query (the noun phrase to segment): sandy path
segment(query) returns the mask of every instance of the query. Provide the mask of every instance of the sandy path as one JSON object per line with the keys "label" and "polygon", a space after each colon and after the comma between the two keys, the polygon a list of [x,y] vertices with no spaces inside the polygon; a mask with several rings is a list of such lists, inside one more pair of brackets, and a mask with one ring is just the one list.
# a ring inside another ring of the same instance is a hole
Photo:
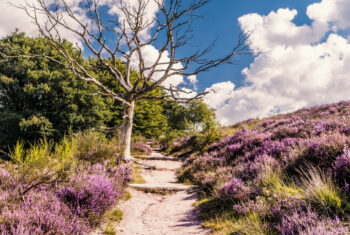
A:
{"label": "sandy path", "polygon": [[[133,195],[131,199],[119,205],[124,214],[123,219],[119,225],[116,225],[117,234],[134,235],[171,235],[179,234],[183,235],[192,234],[209,234],[209,232],[203,229],[197,219],[197,212],[192,204],[196,201],[196,194],[188,192],[189,187],[176,182],[176,177],[175,170],[181,166],[181,162],[168,160],[156,160],[139,160],[140,163],[157,167],[154,170],[142,168],[142,177],[146,180],[146,184],[142,185],[130,185],[129,192]],[[152,193],[146,193],[138,187],[152,188],[156,189],[163,188],[175,189],[177,191],[167,195],[163,195]],[[160,158],[165,157],[159,153],[153,153],[151,157]]]}

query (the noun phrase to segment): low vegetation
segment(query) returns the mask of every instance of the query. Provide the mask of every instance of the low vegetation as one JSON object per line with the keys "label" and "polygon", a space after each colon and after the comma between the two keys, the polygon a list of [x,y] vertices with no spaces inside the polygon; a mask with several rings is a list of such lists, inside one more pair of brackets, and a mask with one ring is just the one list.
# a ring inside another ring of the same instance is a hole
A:
{"label": "low vegetation", "polygon": [[[64,138],[61,142],[55,144],[45,139],[32,145],[27,149],[22,142],[18,142],[9,155],[11,161],[3,162],[0,166],[0,231],[4,234],[84,234],[100,224],[107,211],[111,209],[124,194],[124,188],[131,179],[132,170],[129,166],[120,164],[117,146],[113,140],[108,140],[99,134],[91,131],[87,131]],[[112,211],[111,216],[119,220],[120,214]]]}
{"label": "low vegetation", "polygon": [[349,234],[350,192],[349,188],[350,176],[350,102],[341,102],[336,104],[319,106],[300,110],[294,113],[258,120],[251,120],[218,130],[219,140],[200,151],[197,146],[190,149],[188,144],[196,137],[179,139],[173,147],[180,156],[186,157],[185,163],[179,174],[180,181],[192,183],[198,185],[201,200],[197,203],[201,210],[201,217],[204,226],[211,228],[215,233],[224,234]]}

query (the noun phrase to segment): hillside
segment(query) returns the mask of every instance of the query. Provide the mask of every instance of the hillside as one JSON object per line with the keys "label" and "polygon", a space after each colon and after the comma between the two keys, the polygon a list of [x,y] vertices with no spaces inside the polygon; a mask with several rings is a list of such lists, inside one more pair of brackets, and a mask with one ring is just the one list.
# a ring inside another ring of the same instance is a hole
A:
{"label": "hillside", "polygon": [[349,204],[350,188],[350,102],[341,102],[336,104],[326,105],[303,109],[289,114],[276,116],[260,120],[249,120],[229,128],[225,128],[225,132],[236,131],[236,133],[221,139],[218,143],[212,144],[204,154],[194,154],[187,158],[184,166],[179,173],[179,180],[199,185],[202,201],[199,202],[203,224],[218,233],[229,234],[350,234],[348,225],[350,208]]}

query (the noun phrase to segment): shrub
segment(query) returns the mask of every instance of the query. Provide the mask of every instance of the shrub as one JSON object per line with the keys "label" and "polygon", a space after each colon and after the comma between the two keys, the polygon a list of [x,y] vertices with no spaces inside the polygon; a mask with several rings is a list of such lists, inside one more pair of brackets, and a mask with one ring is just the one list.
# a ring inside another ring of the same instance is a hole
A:
{"label": "shrub", "polygon": [[320,235],[345,235],[350,233],[349,228],[342,224],[338,218],[334,219],[335,220],[327,219],[319,220],[316,225],[312,226],[306,228],[306,231],[303,231],[299,233],[302,235],[311,235],[315,234]]}
{"label": "shrub", "polygon": [[131,150],[133,154],[142,155],[148,155],[152,153],[152,149],[149,145],[144,143],[145,142],[135,142],[137,143],[132,143],[131,148]]}
{"label": "shrub", "polygon": [[344,186],[345,190],[348,195],[350,195],[350,190],[349,186],[350,180],[350,150],[345,148],[343,154],[337,157],[333,168],[335,177],[337,179],[341,186]]}
{"label": "shrub", "polygon": [[[92,225],[98,223],[100,220],[102,215],[116,202],[116,198],[122,195],[121,188],[118,188],[119,185],[113,182],[107,175],[106,167],[102,165],[96,165],[98,166],[93,166],[82,171],[77,172],[70,183],[70,186],[67,186],[61,189],[56,192],[57,196],[70,208],[73,213],[81,217],[88,219]],[[120,179],[120,181],[124,181],[124,179]],[[116,181],[118,181],[117,177]]]}
{"label": "shrub", "polygon": [[[14,178],[23,186],[23,190],[19,187],[17,188],[21,190],[21,194],[25,194],[30,190],[34,189],[42,185],[48,185],[60,182],[67,181],[69,177],[69,174],[74,165],[74,159],[72,155],[64,154],[61,150],[64,145],[67,151],[71,151],[70,146],[65,146],[67,143],[58,143],[55,145],[51,142],[42,139],[41,141],[32,145],[27,149],[24,148],[24,144],[19,141],[9,155],[12,162],[9,166],[13,179]],[[57,151],[52,151],[54,149]]]}
{"label": "shrub", "polygon": [[4,235],[17,234],[86,234],[89,230],[87,225],[77,217],[70,212],[67,206],[60,202],[54,194],[46,191],[36,192],[32,191],[24,198],[24,202],[10,205],[2,209],[0,216],[0,230]]}
{"label": "shrub", "polygon": [[332,219],[326,219],[321,217],[316,213],[311,210],[312,209],[308,207],[306,211],[295,210],[291,213],[289,213],[282,215],[282,220],[280,224],[275,228],[283,235],[292,235],[296,234],[305,235],[315,235],[313,234],[322,235],[345,235],[349,233],[349,229],[344,225],[340,221],[338,218]]}
{"label": "shrub", "polygon": [[344,149],[348,146],[349,142],[348,138],[344,136],[335,134],[337,135],[333,135],[325,136],[318,138],[313,138],[310,145],[300,158],[303,162],[307,161],[313,164],[318,166],[322,169],[327,169],[335,160],[338,156],[342,154]]}
{"label": "shrub", "polygon": [[78,159],[86,161],[93,163],[100,163],[106,160],[112,160],[120,163],[121,154],[120,156],[120,147],[119,147],[116,139],[107,140],[103,134],[90,130],[88,131],[80,132],[74,135],[72,140],[75,145],[75,154]]}
{"label": "shrub", "polygon": [[306,229],[312,227],[316,225],[318,220],[318,215],[309,208],[308,208],[306,212],[298,210],[294,210],[293,212],[284,214],[282,215],[281,222],[280,224],[276,226],[276,229],[283,235],[289,235],[300,234],[301,232],[305,232]]}
{"label": "shrub", "polygon": [[233,178],[225,185],[221,188],[220,193],[220,198],[224,200],[228,200],[241,201],[246,200],[250,193],[250,188],[246,186],[242,180],[237,178]]}

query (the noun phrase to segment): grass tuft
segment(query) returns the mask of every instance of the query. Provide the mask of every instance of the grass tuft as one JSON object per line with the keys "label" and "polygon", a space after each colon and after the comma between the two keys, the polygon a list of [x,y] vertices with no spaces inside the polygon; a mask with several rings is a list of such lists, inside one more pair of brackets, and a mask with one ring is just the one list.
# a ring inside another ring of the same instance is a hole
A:
{"label": "grass tuft", "polygon": [[132,179],[133,179],[132,183],[137,184],[145,184],[146,182],[146,180],[142,177],[141,172],[142,174],[142,167],[135,165],[134,170],[132,175]]}
{"label": "grass tuft", "polygon": [[118,223],[122,221],[123,217],[123,212],[118,208],[114,208],[114,209],[107,213],[106,218],[111,221],[115,222],[119,222]]}
{"label": "grass tuft", "polygon": [[330,210],[334,212],[340,209],[342,205],[342,200],[338,188],[335,184],[332,178],[329,174],[326,174],[317,168],[312,166],[310,166],[309,170],[300,170],[303,176],[301,179],[302,185],[304,189],[305,195],[306,200],[313,204],[320,209],[328,211]]}

